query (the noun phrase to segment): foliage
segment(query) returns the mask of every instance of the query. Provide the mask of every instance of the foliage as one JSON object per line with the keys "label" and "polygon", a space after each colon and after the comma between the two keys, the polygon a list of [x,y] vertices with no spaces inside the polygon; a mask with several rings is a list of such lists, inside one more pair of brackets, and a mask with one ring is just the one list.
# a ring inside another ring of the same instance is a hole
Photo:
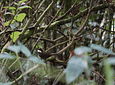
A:
{"label": "foliage", "polygon": [[[23,83],[23,85],[31,85],[35,84],[46,85],[86,85],[84,84],[91,85],[111,85],[114,83],[115,63],[115,57],[114,59],[115,53],[115,40],[114,36],[115,36],[114,22],[115,2],[112,0],[70,0],[13,0],[1,0],[0,3],[0,53],[1,51],[0,58],[0,76],[1,76],[0,80],[0,84],[5,85],[11,84],[15,84],[19,85]],[[58,54],[59,55],[53,56],[45,60],[42,60],[36,51],[38,47],[42,47],[45,51]]]}

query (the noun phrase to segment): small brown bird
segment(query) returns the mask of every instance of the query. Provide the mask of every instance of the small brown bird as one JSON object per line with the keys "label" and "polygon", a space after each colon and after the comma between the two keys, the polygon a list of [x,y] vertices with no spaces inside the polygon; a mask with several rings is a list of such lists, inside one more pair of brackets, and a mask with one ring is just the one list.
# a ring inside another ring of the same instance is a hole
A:
{"label": "small brown bird", "polygon": [[45,60],[51,56],[56,55],[58,55],[58,53],[54,53],[44,52],[42,48],[38,48],[37,50],[38,54],[41,58]]}

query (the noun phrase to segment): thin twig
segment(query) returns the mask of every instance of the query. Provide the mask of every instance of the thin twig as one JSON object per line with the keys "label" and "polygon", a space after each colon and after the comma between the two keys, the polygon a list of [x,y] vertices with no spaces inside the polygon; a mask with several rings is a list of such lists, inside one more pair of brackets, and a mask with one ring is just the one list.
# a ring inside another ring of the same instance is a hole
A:
{"label": "thin twig", "polygon": [[93,70],[91,71],[97,74],[97,75],[101,77],[104,81],[108,81],[101,75],[100,74],[100,73]]}
{"label": "thin twig", "polygon": [[51,24],[57,16],[61,10],[63,8],[60,8],[54,17],[46,27],[42,32],[35,44],[32,50],[31,51],[32,54],[34,50],[38,42],[39,42],[46,30]]}

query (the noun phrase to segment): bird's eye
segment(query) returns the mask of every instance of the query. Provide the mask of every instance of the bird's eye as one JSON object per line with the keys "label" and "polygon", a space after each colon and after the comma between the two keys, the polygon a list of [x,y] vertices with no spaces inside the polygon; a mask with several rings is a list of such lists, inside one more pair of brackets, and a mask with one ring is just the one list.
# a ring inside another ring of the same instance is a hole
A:
{"label": "bird's eye", "polygon": [[39,52],[37,53],[42,53],[42,51],[40,50],[36,50]]}

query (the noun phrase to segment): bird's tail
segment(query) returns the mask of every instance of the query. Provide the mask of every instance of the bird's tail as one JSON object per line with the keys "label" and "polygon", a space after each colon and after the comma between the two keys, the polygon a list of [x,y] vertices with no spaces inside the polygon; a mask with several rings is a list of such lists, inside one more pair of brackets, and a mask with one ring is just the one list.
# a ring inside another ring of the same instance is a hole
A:
{"label": "bird's tail", "polygon": [[51,53],[51,55],[60,55],[57,53]]}

